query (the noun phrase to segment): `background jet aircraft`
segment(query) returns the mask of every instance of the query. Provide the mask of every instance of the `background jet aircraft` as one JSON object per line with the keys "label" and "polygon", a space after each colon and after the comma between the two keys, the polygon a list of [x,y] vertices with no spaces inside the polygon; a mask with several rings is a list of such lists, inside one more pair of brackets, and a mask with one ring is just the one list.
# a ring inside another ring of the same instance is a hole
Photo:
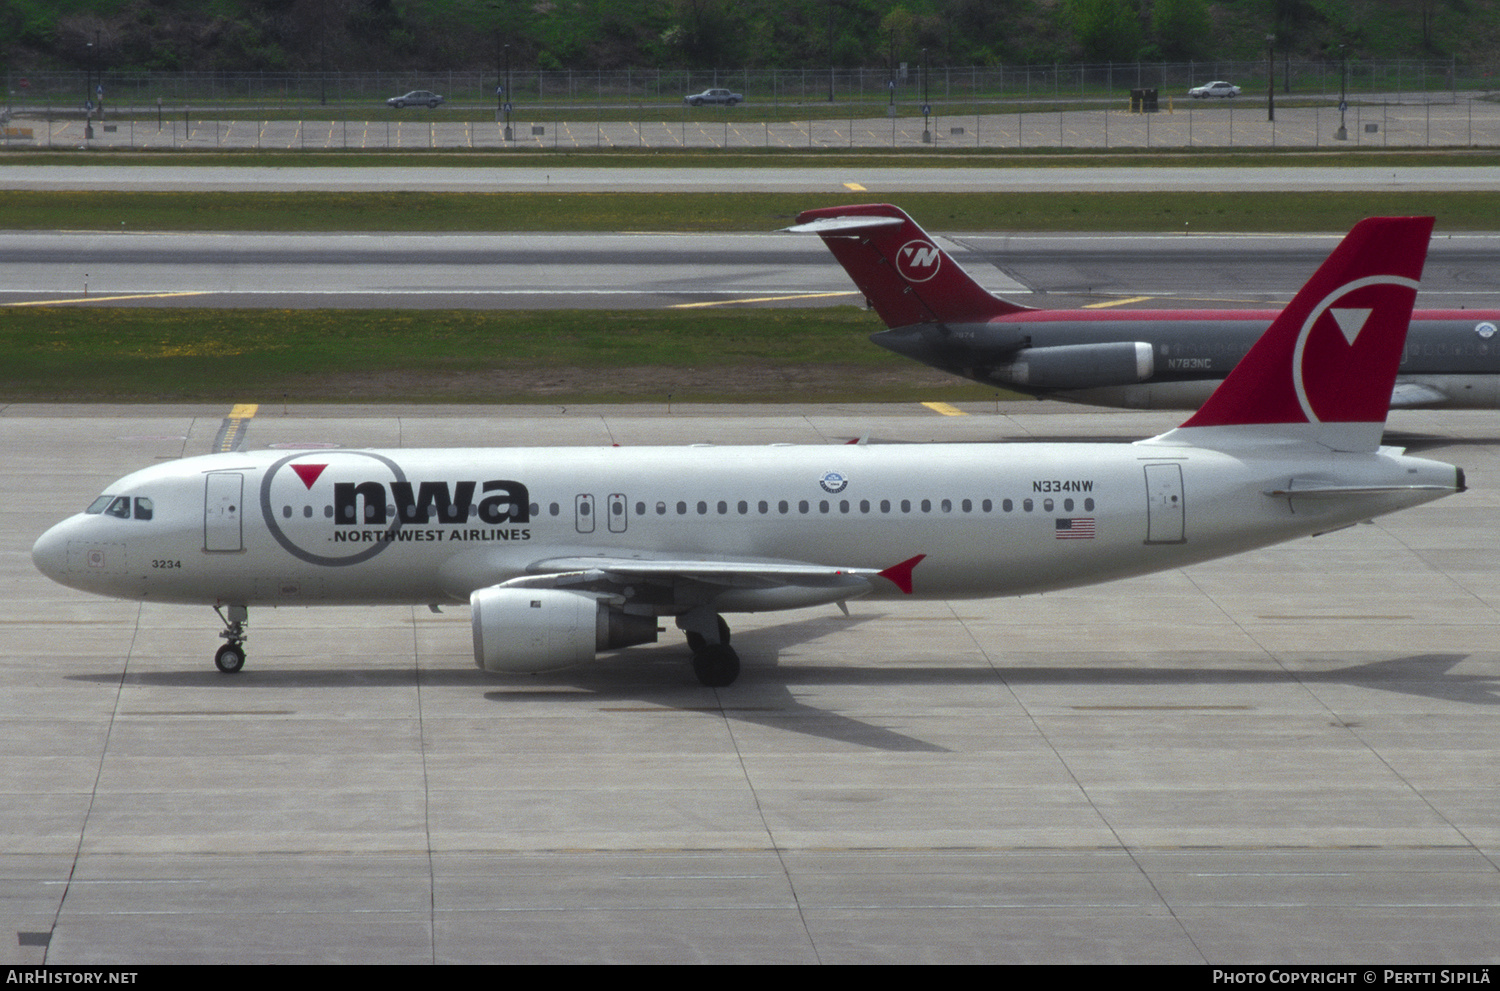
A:
{"label": "background jet aircraft", "polygon": [[[1276,310],[1040,310],[1011,303],[984,290],[905,213],[891,205],[857,205],[805,211],[788,231],[819,234],[890,330],[871,335],[874,343],[934,367],[990,385],[1038,396],[1116,407],[1196,410],[1274,320]],[[1391,406],[1500,408],[1500,311],[1432,310],[1414,312]]]}
{"label": "background jet aircraft", "polygon": [[698,679],[714,686],[731,684],[741,668],[722,614],[798,608],[867,596],[980,597],[1054,590],[1177,567],[1336,528],[1463,490],[1462,471],[1378,445],[1430,233],[1431,218],[1365,220],[1350,233],[1206,405],[1180,428],[1134,445],[1073,443],[974,445],[282,451],[216,454],[147,467],[112,484],[86,511],[54,526],[33,547],[36,567],[64,585],[123,598],[212,605],[226,622],[215,663],[226,673],[241,669],[250,606],[470,602],[475,663],[489,671],[535,672],[581,663],[599,651],[656,641],[662,616],[685,631]]}

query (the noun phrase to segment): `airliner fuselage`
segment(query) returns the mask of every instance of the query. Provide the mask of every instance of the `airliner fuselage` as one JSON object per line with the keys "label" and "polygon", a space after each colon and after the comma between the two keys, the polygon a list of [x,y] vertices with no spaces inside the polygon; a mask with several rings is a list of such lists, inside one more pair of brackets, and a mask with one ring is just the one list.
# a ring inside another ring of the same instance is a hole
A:
{"label": "airliner fuselage", "polygon": [[[65,584],[103,594],[167,602],[260,605],[466,602],[475,590],[534,573],[542,560],[589,559],[791,561],[873,572],[914,555],[926,555],[912,575],[912,594],[948,597],[1023,594],[1159,570],[1336,527],[1454,491],[1455,468],[1390,452],[1299,456],[1276,445],[1241,453],[1144,443],[1065,445],[864,445],[734,448],[603,448],[269,452],[202,456],[146,469],[121,479],[87,512],[61,522],[38,542],[34,557],[47,574]],[[745,607],[783,608],[796,591],[750,584],[714,594]],[[900,594],[894,584],[865,579],[839,594],[810,590],[811,601],[870,593]],[[1333,485],[1371,490],[1338,500],[1269,494]],[[683,603],[663,598],[657,612],[674,613]]]}

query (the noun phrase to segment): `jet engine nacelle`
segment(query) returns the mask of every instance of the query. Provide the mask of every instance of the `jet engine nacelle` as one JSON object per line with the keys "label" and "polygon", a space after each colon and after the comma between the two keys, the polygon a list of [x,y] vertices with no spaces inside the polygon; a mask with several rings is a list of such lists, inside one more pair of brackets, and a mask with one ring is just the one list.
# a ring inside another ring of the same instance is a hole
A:
{"label": "jet engine nacelle", "polygon": [[563,668],[593,660],[595,652],[657,641],[657,617],[632,615],[610,607],[606,601],[587,594],[549,589],[510,589],[494,587],[477,590],[470,596],[475,665],[486,671],[532,673]]}
{"label": "jet engine nacelle", "polygon": [[1151,379],[1154,374],[1154,357],[1151,345],[1143,342],[1112,342],[1107,343],[1026,348],[1016,353],[1011,361],[992,366],[989,377],[995,381],[1035,389],[1073,389],[1133,384]]}

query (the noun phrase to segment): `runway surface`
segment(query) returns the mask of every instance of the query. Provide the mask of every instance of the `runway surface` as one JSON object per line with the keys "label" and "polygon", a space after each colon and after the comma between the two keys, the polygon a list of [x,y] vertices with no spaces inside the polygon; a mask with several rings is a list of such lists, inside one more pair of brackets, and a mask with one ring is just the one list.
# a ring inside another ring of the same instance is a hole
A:
{"label": "runway surface", "polygon": [[[500,678],[473,668],[467,609],[254,610],[247,670],[227,678],[211,667],[218,623],[210,610],[100,600],[48,583],[28,560],[34,536],[131,469],[208,449],[229,407],[4,406],[0,415],[0,737],[0,923],[5,963],[314,962],[1090,962],[1462,964],[1500,960],[1500,626],[1499,435],[1492,413],[1398,412],[1386,440],[1465,467],[1471,491],[1375,523],[1178,572],[1021,600],[876,604],[732,618],[745,674],[728,690],[700,688],[675,637],[550,676]],[[1175,418],[1024,402],[966,406],[950,417],[920,406],[507,408],[263,407],[250,424],[248,447],[511,444],[810,443],[1145,437]]]}
{"label": "runway surface", "polygon": [[[231,307],[506,308],[649,308],[715,305],[858,305],[863,299],[818,238],[769,231],[744,234],[340,234],[0,232],[0,305],[74,305]],[[1031,305],[1062,306],[1128,300],[1123,306],[1277,305],[1288,300],[1336,245],[1341,235],[1013,234],[1000,232],[939,235],[940,243],[989,290]],[[1494,307],[1500,300],[1500,235],[1438,232],[1431,245],[1418,307]]]}

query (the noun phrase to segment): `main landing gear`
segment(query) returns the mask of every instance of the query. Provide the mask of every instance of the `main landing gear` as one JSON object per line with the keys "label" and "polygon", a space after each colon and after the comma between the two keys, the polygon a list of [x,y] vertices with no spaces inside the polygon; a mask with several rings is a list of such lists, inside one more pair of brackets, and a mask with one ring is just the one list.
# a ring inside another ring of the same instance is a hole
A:
{"label": "main landing gear", "polygon": [[243,667],[246,657],[242,642],[247,638],[246,628],[248,619],[248,609],[241,605],[229,605],[227,615],[217,606],[213,607],[227,627],[219,635],[227,641],[215,654],[215,665],[222,672],[228,674],[238,673]]}
{"label": "main landing gear", "polygon": [[688,646],[693,655],[692,662],[695,674],[701,683],[708,687],[726,687],[736,680],[740,672],[740,661],[736,651],[729,645],[730,629],[722,617],[706,609],[702,609],[683,614],[678,618],[677,625],[684,630]]}

